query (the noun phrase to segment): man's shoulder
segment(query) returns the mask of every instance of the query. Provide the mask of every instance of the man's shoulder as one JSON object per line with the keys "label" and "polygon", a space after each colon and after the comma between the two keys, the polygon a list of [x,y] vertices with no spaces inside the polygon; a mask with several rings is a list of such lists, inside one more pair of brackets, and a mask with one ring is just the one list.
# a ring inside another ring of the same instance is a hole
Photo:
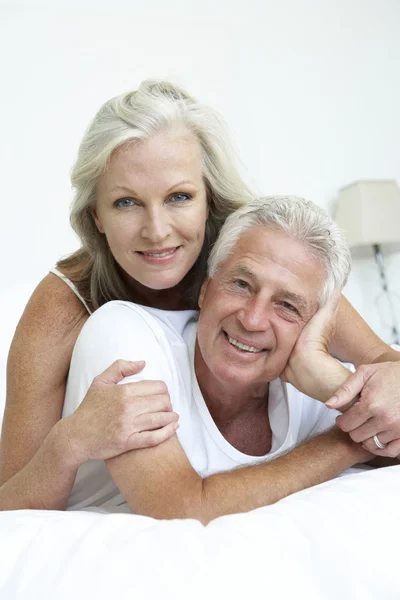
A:
{"label": "man's shoulder", "polygon": [[124,329],[135,329],[139,333],[143,335],[149,334],[158,336],[165,333],[169,337],[182,337],[182,334],[189,321],[196,317],[196,311],[165,311],[140,305],[127,301],[114,300],[106,303],[96,310],[90,317],[84,327],[85,332],[101,332],[109,334],[118,330],[120,332]]}

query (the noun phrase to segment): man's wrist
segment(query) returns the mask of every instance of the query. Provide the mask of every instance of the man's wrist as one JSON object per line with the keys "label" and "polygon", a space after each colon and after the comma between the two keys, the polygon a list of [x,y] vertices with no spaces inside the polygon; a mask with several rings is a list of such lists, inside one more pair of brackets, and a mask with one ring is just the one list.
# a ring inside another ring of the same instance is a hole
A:
{"label": "man's wrist", "polygon": [[339,386],[343,384],[350,375],[349,370],[344,367],[341,363],[331,356],[322,354],[318,360],[313,360],[306,365],[303,370],[303,375],[304,381],[308,381],[308,385],[303,387],[306,389],[301,390],[309,396],[314,398],[324,403],[332,396]]}
{"label": "man's wrist", "polygon": [[346,468],[350,467],[356,464],[364,463],[372,459],[374,455],[363,448],[361,444],[354,442],[347,433],[345,433],[336,426],[321,436],[325,437],[333,442],[337,449],[341,449],[345,458],[348,459],[349,463]]}

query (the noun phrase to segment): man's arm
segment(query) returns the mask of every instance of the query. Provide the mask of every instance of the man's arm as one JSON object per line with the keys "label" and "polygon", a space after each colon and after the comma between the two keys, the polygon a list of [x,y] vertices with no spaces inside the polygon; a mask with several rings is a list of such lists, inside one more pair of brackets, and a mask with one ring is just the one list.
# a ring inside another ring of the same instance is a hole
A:
{"label": "man's arm", "polygon": [[269,462],[213,475],[203,479],[192,468],[176,436],[157,447],[127,453],[106,461],[110,474],[132,508],[137,513],[161,519],[186,518],[198,519],[204,524],[222,515],[247,511],[273,503],[293,493],[331,479],[353,465],[367,460],[371,455],[362,448],[351,441],[349,437],[338,429],[334,429],[314,438],[284,455]]}
{"label": "man's arm", "polygon": [[125,377],[134,375],[142,370],[144,364],[119,361],[114,363],[94,380],[79,408],[71,415],[62,419],[53,426],[39,449],[31,460],[17,473],[0,487],[0,510],[38,509],[47,510],[63,510],[73,487],[78,468],[88,460],[99,460],[109,458],[133,449],[153,446],[164,441],[176,432],[176,415],[170,409],[170,399],[148,394],[145,388],[141,387],[141,399],[136,398],[136,384],[115,385]]}
{"label": "man's arm", "polygon": [[[328,408],[333,408],[345,413],[337,419],[337,425],[357,443],[363,443],[366,449],[375,454],[387,458],[378,466],[396,464],[392,459],[400,456],[400,398],[399,394],[400,376],[400,362],[383,363],[372,365],[363,365],[353,374],[336,360],[329,355],[328,348],[335,316],[335,298],[318,311],[302,331],[283,374],[282,378],[307,395],[317,399],[326,404]],[[387,446],[383,449],[378,449],[372,437],[379,433],[379,439]]]}

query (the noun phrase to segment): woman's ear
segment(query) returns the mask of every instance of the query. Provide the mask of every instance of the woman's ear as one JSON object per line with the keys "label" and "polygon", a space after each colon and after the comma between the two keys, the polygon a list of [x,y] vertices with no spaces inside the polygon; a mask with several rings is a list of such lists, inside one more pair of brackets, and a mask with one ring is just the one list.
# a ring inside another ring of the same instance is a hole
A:
{"label": "woman's ear", "polygon": [[201,288],[199,296],[198,303],[199,308],[201,308],[209,281],[209,277],[207,276],[202,285]]}
{"label": "woman's ear", "polygon": [[97,228],[100,233],[104,234],[104,229],[97,215],[95,208],[92,208],[92,209],[91,213],[94,220],[95,224]]}

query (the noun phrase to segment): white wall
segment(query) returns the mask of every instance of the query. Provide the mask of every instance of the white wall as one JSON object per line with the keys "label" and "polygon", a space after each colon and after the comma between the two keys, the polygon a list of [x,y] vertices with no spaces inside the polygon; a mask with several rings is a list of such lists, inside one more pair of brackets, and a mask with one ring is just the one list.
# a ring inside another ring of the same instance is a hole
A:
{"label": "white wall", "polygon": [[[110,1],[58,0],[44,2],[5,0],[0,4],[1,109],[0,113],[1,155],[0,251],[2,258],[0,313],[0,367],[17,320],[31,289],[59,257],[78,247],[68,223],[68,207],[72,196],[68,176],[82,132],[101,103],[112,96],[136,86],[146,77],[169,77],[187,87],[196,96],[218,108],[229,123],[249,176],[262,193],[293,193],[303,195],[329,209],[339,187],[359,178],[400,178],[400,1],[392,0],[253,0],[245,2],[237,0],[114,0]],[[389,331],[382,326],[374,303],[378,282],[371,259],[357,261],[347,292],[350,299],[377,331],[387,338]],[[399,254],[388,261],[391,284],[400,293]],[[0,370],[0,385],[4,379]]]}

